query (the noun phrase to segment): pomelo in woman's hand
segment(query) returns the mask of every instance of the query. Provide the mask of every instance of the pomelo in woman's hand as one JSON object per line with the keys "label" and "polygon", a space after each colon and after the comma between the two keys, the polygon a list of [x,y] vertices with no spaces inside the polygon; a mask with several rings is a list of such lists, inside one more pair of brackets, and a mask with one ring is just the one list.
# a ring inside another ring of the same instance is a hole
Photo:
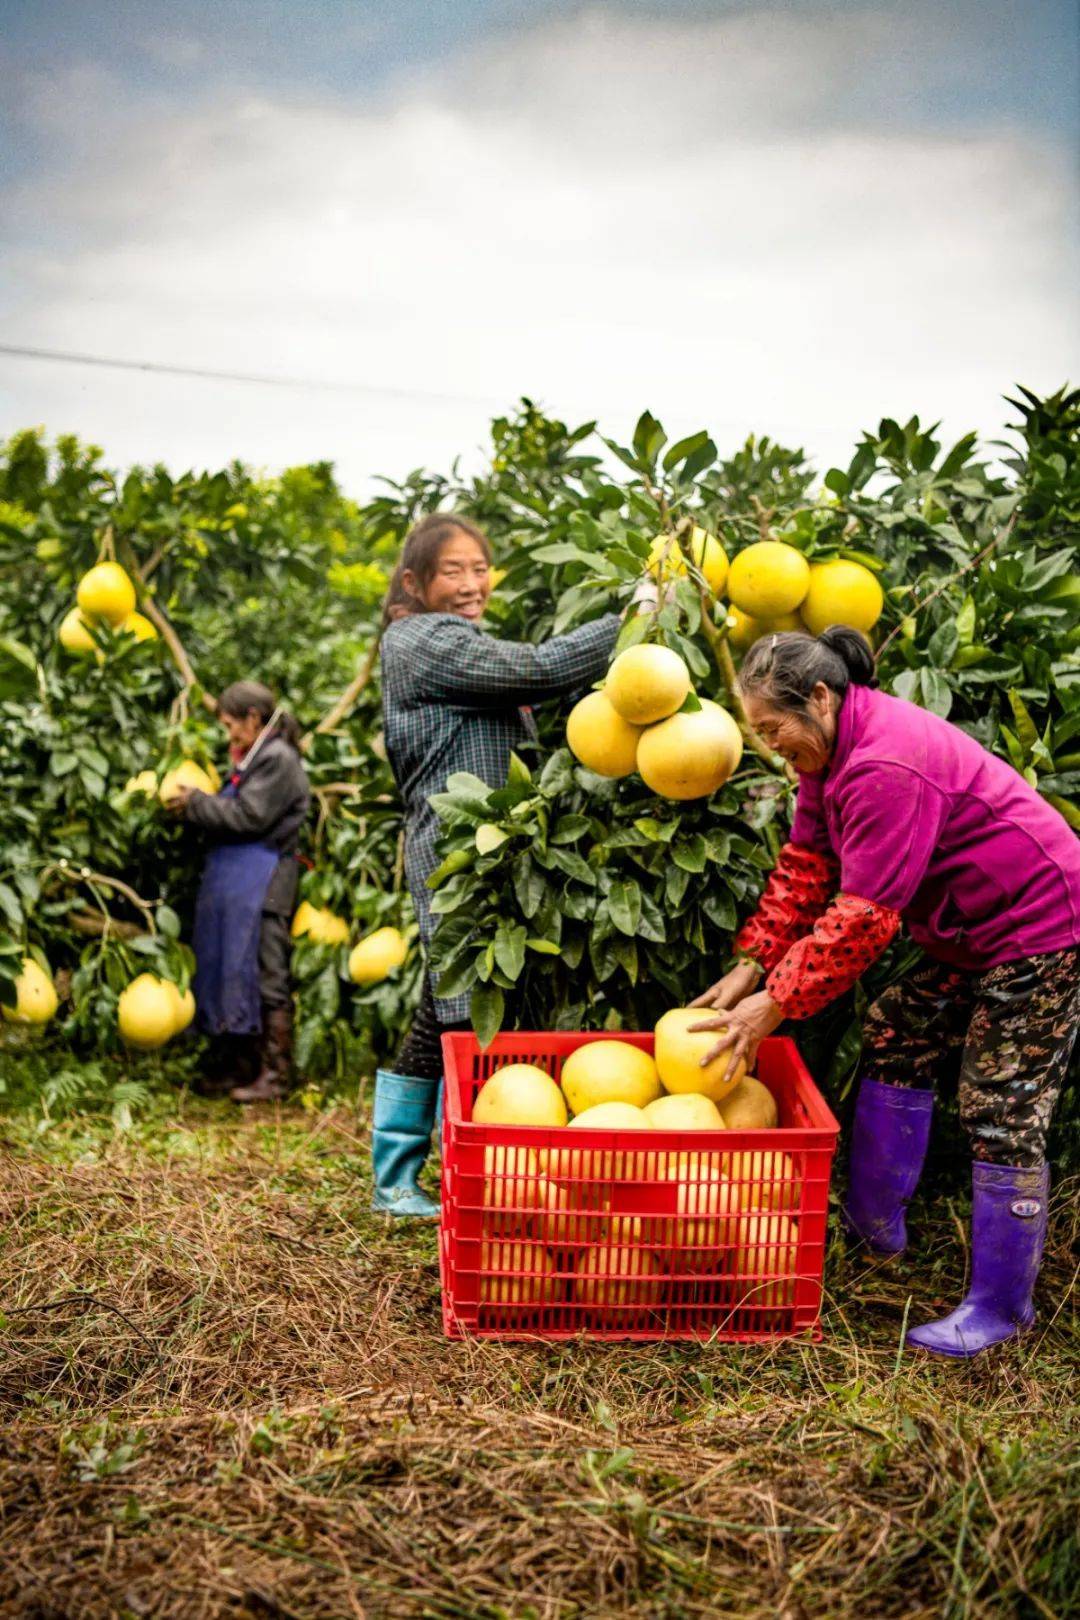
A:
{"label": "pomelo in woman's hand", "polygon": [[847,559],[836,559],[812,565],[810,572],[809,589],[800,609],[801,616],[807,630],[818,636],[832,625],[846,625],[868,634],[883,611],[884,599],[881,585],[873,573],[863,565]]}
{"label": "pomelo in woman's hand", "polygon": [[576,1115],[601,1103],[614,1102],[630,1104],[640,1109],[660,1096],[661,1089],[654,1060],[648,1052],[627,1042],[616,1040],[602,1040],[584,1043],[564,1060],[561,1073],[561,1085],[571,1112]]}
{"label": "pomelo in woman's hand", "polygon": [[123,568],[118,563],[106,561],[98,564],[89,570],[80,581],[77,590],[77,603],[82,612],[93,618],[99,618],[117,627],[134,612],[136,607],[136,595],[133,583]]}
{"label": "pomelo in woman's hand", "polygon": [[770,1091],[755,1077],[746,1074],[739,1084],[719,1105],[719,1110],[728,1129],[771,1129],[776,1127],[778,1122],[778,1111],[775,1099]]}
{"label": "pomelo in woman's hand", "polygon": [[21,969],[15,980],[16,1003],[14,1007],[2,1006],[3,1017],[12,1022],[41,1025],[50,1021],[56,1012],[58,1004],[56,989],[50,976],[33,957],[23,957]]}
{"label": "pomelo in woman's hand", "polygon": [[567,1107],[562,1091],[550,1075],[536,1065],[524,1064],[510,1064],[495,1070],[479,1091],[472,1112],[472,1122],[496,1125],[528,1125],[544,1127],[561,1127],[567,1124]]}
{"label": "pomelo in woman's hand", "polygon": [[357,943],[349,954],[348,969],[350,980],[361,985],[375,983],[384,979],[404,963],[408,949],[404,937],[396,927],[387,926],[377,930]]}
{"label": "pomelo in woman's hand", "polygon": [[609,669],[604,689],[605,696],[623,719],[634,725],[650,725],[676,713],[692,689],[689,671],[680,655],[667,648],[651,644],[640,644],[626,649],[615,658]]}
{"label": "pomelo in woman's hand", "polygon": [[721,707],[709,700],[702,700],[700,710],[681,712],[645,730],[638,744],[637,769],[646,785],[659,796],[675,800],[685,800],[709,796],[728,780],[741,758],[742,741],[738,726]]}
{"label": "pomelo in woman's hand", "polygon": [[725,1079],[725,1072],[731,1059],[731,1049],[726,1049],[704,1069],[700,1061],[708,1054],[725,1030],[692,1031],[692,1026],[714,1016],[708,1009],[671,1009],[660,1019],[655,1028],[655,1056],[660,1079],[667,1092],[701,1094],[718,1104],[735,1089],[746,1073],[745,1062],[740,1058],[730,1076]]}
{"label": "pomelo in woman's hand", "polygon": [[178,999],[160,979],[148,973],[143,973],[133,980],[121,994],[118,1001],[118,1027],[121,1036],[128,1045],[145,1050],[155,1049],[165,1044],[174,1034]]}
{"label": "pomelo in woman's hand", "polygon": [[566,740],[572,752],[582,765],[599,775],[610,778],[620,778],[631,774],[635,770],[637,746],[642,729],[626,721],[602,691],[595,691],[582,698],[573,708],[567,721]]}
{"label": "pomelo in woman's hand", "polygon": [[652,1129],[679,1131],[720,1130],[726,1129],[726,1122],[717,1104],[710,1098],[700,1093],[674,1093],[660,1096],[642,1109]]}
{"label": "pomelo in woman's hand", "polygon": [[161,803],[165,805],[175,797],[178,788],[185,787],[212,795],[216,792],[212,778],[208,771],[190,759],[185,759],[174,769],[166,772],[161,782],[158,795]]}
{"label": "pomelo in woman's hand", "polygon": [[731,563],[728,580],[728,594],[732,603],[744,613],[754,618],[770,618],[796,610],[807,595],[810,582],[810,567],[804,555],[793,546],[777,541],[759,541],[738,553]]}

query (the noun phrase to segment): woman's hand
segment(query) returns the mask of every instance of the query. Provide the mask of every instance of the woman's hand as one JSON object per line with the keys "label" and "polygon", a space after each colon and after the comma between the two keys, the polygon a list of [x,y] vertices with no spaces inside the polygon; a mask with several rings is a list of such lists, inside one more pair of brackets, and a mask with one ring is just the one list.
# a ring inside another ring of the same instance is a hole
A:
{"label": "woman's hand", "polygon": [[749,960],[742,960],[718,981],[688,1005],[693,1008],[697,1007],[723,1009],[732,1007],[752,992],[762,971],[758,964]]}
{"label": "woman's hand", "polygon": [[166,812],[175,816],[180,817],[184,815],[189,801],[194,791],[192,787],[185,785],[178,785],[165,805]]}
{"label": "woman's hand", "polygon": [[783,1012],[766,990],[742,998],[730,1011],[689,1026],[690,1032],[720,1030],[724,1031],[717,1043],[700,1061],[703,1068],[720,1058],[725,1051],[730,1050],[731,1055],[725,1070],[725,1078],[733,1073],[740,1059],[751,1069],[761,1040],[771,1034],[783,1020]]}

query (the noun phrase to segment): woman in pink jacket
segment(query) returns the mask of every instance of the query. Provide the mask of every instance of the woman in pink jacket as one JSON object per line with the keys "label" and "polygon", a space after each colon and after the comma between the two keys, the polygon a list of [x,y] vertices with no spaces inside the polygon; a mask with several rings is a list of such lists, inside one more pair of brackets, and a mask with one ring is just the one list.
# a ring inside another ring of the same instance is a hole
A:
{"label": "woman in pink jacket", "polygon": [[763,637],[748,652],[739,678],[749,719],[768,744],[795,765],[800,781],[793,828],[755,913],[738,936],[739,963],[694,1004],[725,1012],[698,1027],[728,1028],[717,1047],[747,1058],[782,1019],[807,1017],[847,990],[904,926],[925,952],[926,963],[885,991],[866,1017],[863,1077],[856,1102],[845,1223],[881,1254],[899,1253],[906,1245],[904,1208],[915,1190],[926,1154],[937,1071],[959,1059],[959,1103],[974,1158],[971,1287],[957,1311],[909,1332],[907,1342],[938,1354],[966,1358],[1022,1330],[1034,1320],[1032,1294],[1043,1250],[1049,1177],[1045,1156],[1047,1130],[1080,1024],[1080,843],[1060,815],[1011,768],[956,727],[906,701],[876,691],[870,649],[858,633],[836,626],[818,638],[795,632]]}

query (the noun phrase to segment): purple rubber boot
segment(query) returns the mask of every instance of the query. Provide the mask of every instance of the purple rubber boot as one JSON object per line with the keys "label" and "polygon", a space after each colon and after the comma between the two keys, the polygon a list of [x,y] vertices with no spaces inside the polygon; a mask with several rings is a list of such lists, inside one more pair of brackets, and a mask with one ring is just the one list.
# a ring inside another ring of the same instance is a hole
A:
{"label": "purple rubber boot", "polygon": [[1034,1168],[1012,1167],[976,1162],[973,1167],[972,1257],[970,1289],[959,1307],[946,1317],[911,1330],[907,1335],[907,1344],[941,1355],[966,1359],[1025,1330],[1035,1319],[1032,1296],[1040,1265],[1047,1223],[1049,1169],[1045,1165]]}
{"label": "purple rubber boot", "polygon": [[863,1240],[875,1251],[885,1255],[901,1253],[907,1244],[905,1209],[918,1184],[928,1147],[934,1092],[891,1085],[865,1078],[861,1082],[855,1111],[849,1167],[849,1185],[842,1218],[848,1231]]}

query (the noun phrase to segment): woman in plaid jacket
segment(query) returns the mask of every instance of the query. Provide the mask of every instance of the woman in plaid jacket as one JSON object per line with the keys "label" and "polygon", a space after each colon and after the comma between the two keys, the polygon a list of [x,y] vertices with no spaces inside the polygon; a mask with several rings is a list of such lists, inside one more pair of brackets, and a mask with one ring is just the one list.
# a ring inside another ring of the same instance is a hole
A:
{"label": "woman in plaid jacket", "polygon": [[[471,522],[454,514],[434,513],[417,524],[407,538],[388,593],[381,653],[385,739],[389,759],[405,806],[405,872],[425,949],[434,930],[427,879],[437,866],[438,819],[429,801],[455,771],[470,771],[495,788],[505,783],[511,751],[536,736],[528,706],[585,690],[605,673],[621,621],[611,614],[541,645],[499,641],[479,626],[491,589],[491,547],[484,533]],[[395,1069],[377,1071],[372,1136],[374,1208],[398,1215],[435,1216],[439,1209],[419,1188],[416,1180],[428,1154],[442,1074],[441,1034],[467,1021],[469,996],[440,999],[426,974],[421,1004],[397,1057]]]}

